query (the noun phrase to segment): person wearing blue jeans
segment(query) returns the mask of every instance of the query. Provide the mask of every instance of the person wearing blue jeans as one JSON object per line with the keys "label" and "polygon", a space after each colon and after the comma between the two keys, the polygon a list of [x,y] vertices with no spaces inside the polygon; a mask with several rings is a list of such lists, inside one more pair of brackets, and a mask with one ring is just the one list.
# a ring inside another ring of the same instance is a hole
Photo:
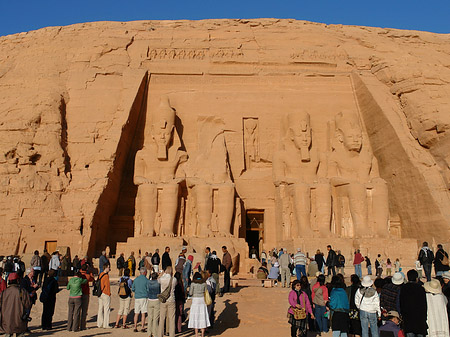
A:
{"label": "person wearing blue jeans", "polygon": [[305,265],[296,265],[296,276],[297,280],[300,280],[301,276],[305,275],[306,276],[307,276],[306,272],[306,268]]}
{"label": "person wearing blue jeans", "polygon": [[328,320],[325,316],[326,308],[326,306],[322,306],[315,304],[314,309],[314,313],[318,327],[318,329],[319,333],[324,332],[328,332]]}
{"label": "person wearing blue jeans", "polygon": [[369,324],[370,326],[371,336],[373,337],[377,337],[379,336],[377,323],[377,313],[372,313],[361,310],[360,311],[360,317],[362,332],[362,337],[369,337]]}
{"label": "person wearing blue jeans", "polygon": [[355,264],[354,266],[355,270],[355,274],[360,278],[362,278],[362,271],[361,264]]}
{"label": "person wearing blue jeans", "polygon": [[362,337],[369,337],[369,325],[370,327],[372,337],[379,337],[377,322],[377,317],[381,317],[380,302],[379,296],[376,291],[372,286],[374,282],[369,275],[365,275],[361,283],[362,288],[358,289],[355,294],[355,299],[354,301],[357,308],[359,309],[362,332]]}

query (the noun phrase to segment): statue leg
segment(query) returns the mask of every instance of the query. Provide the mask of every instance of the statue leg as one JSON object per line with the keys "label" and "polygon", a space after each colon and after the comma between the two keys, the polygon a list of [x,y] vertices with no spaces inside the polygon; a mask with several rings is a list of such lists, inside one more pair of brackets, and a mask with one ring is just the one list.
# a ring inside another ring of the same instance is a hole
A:
{"label": "statue leg", "polygon": [[294,184],[294,209],[297,225],[299,237],[308,237],[312,236],[311,221],[310,219],[311,215],[311,199],[310,186],[307,184]]}
{"label": "statue leg", "polygon": [[231,224],[233,216],[234,208],[234,198],[235,192],[234,183],[229,185],[224,185],[219,187],[217,204],[219,219],[218,217],[219,225],[219,236],[225,236],[229,237],[231,234]]}
{"label": "statue leg", "polygon": [[331,232],[331,186],[325,183],[321,183],[316,185],[316,210],[315,208],[316,213],[317,225],[320,235],[325,236],[329,236]]}
{"label": "statue leg", "polygon": [[157,209],[157,189],[156,185],[148,184],[143,184],[138,187],[139,201],[138,205],[139,209],[139,213],[142,220],[142,232],[139,234],[142,236],[154,236],[154,227],[155,217]]}
{"label": "statue leg", "polygon": [[368,214],[367,197],[366,188],[363,184],[355,183],[351,183],[348,187],[349,202],[350,206],[350,210],[352,218],[354,231],[354,236],[359,237],[366,236],[371,234],[371,230],[368,226]]}
{"label": "statue leg", "polygon": [[177,211],[178,207],[178,198],[179,186],[176,182],[175,184],[165,184],[162,191],[161,195],[160,210],[162,220],[161,225],[160,235],[174,237],[174,225]]}
{"label": "statue leg", "polygon": [[388,202],[388,190],[386,182],[382,178],[372,180],[374,187],[372,191],[373,213],[374,223],[374,227],[376,234],[380,237],[384,237],[388,236],[389,205]]}
{"label": "statue leg", "polygon": [[198,216],[197,235],[204,237],[212,236],[211,224],[212,208],[212,186],[205,184],[195,186],[197,212]]}

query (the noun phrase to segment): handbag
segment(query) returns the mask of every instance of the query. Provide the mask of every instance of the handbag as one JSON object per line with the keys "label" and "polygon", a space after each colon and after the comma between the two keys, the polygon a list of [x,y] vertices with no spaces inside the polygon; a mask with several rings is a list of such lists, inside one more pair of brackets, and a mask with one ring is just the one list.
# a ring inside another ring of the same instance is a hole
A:
{"label": "handbag", "polygon": [[[293,315],[295,320],[301,320],[306,319],[307,316],[305,308],[305,299],[303,296],[303,307],[301,308],[297,308],[293,306],[291,306],[291,307],[293,311]],[[298,304],[299,302],[299,295],[297,299]]]}
{"label": "handbag", "polygon": [[212,299],[207,289],[205,289],[204,297],[205,303],[208,306],[212,304]]}
{"label": "handbag", "polygon": [[172,287],[172,283],[173,277],[170,278],[169,286],[161,293],[157,295],[158,298],[161,303],[166,303],[166,302],[170,296],[171,291]]}

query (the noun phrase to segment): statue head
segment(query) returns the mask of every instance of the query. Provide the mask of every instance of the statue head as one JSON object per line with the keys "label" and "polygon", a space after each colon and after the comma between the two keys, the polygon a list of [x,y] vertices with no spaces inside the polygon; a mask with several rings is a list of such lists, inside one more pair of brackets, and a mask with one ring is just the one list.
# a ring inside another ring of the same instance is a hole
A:
{"label": "statue head", "polygon": [[302,161],[310,161],[309,152],[312,138],[311,134],[310,119],[310,115],[304,111],[299,113],[290,113],[288,116],[288,137],[301,152],[302,154]]}
{"label": "statue head", "polygon": [[170,105],[169,100],[167,96],[161,96],[160,104],[157,109],[152,116],[151,133],[152,138],[155,142],[157,146],[157,155],[158,159],[163,160],[167,159],[167,149],[170,142],[172,138],[174,128],[175,116],[175,111]]}
{"label": "statue head", "polygon": [[247,118],[245,122],[245,128],[251,135],[254,132],[257,126],[257,122],[256,119],[252,118]]}
{"label": "statue head", "polygon": [[346,113],[341,112],[336,115],[335,119],[336,131],[336,136],[338,140],[348,151],[352,151],[359,152],[362,146],[362,132],[358,117],[356,114],[350,112]]}

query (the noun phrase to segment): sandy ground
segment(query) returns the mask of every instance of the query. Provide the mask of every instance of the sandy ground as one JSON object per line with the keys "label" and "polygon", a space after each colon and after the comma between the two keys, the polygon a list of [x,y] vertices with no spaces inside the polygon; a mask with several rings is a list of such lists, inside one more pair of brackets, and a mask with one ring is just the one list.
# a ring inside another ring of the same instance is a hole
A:
{"label": "sandy ground", "polygon": [[[229,293],[217,298],[216,305],[216,322],[214,328],[207,332],[205,336],[231,336],[235,337],[244,336],[290,336],[290,326],[287,322],[286,314],[288,306],[287,298],[290,289],[282,288],[262,288],[256,280],[248,282],[243,282]],[[96,327],[96,320],[98,304],[97,299],[92,297],[89,308],[87,330],[79,332],[67,332],[68,291],[64,289],[57,296],[57,301],[55,313],[53,320],[54,324],[54,329],[50,331],[42,331],[40,327],[42,304],[38,301],[32,310],[32,320],[29,325],[33,336],[62,336],[66,335],[79,336],[147,336],[147,333],[140,332],[136,333],[131,329],[101,329]],[[112,295],[110,322],[112,327],[116,319],[118,307],[118,281],[112,279]],[[183,327],[183,332],[176,336],[194,336],[194,329],[187,329],[187,321]],[[188,315],[191,300],[187,300],[185,308]],[[131,323],[134,314],[132,310],[127,322]],[[331,331],[327,334],[321,336],[331,336]],[[134,308],[134,301],[132,301],[132,308]]]}

